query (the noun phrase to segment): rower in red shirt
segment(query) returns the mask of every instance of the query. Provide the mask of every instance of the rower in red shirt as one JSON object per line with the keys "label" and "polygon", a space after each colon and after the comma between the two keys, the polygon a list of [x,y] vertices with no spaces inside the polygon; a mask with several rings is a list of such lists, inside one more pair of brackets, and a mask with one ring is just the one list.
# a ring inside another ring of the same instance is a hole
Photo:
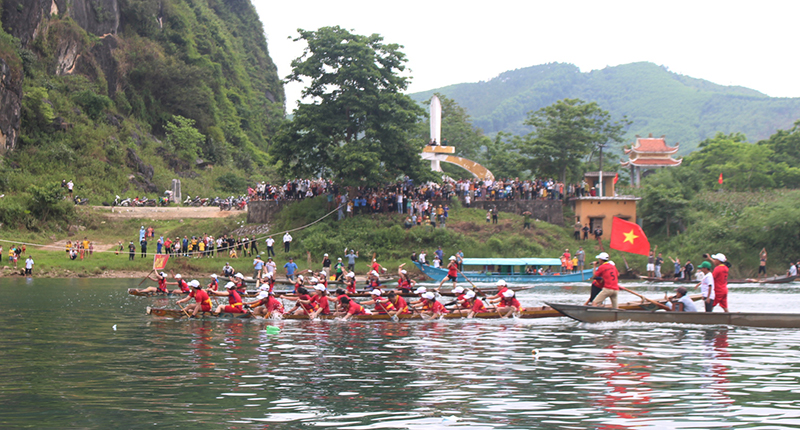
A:
{"label": "rower in red shirt", "polygon": [[298,304],[287,313],[295,315],[305,315],[312,316],[318,307],[316,301],[312,299],[305,287],[298,287],[298,295],[294,296],[283,296],[283,299],[294,301]]}
{"label": "rower in red shirt", "polygon": [[388,313],[395,310],[393,303],[390,302],[388,298],[381,297],[383,291],[376,289],[371,291],[372,299],[361,303],[363,305],[375,305],[374,311],[380,313]]}
{"label": "rower in red shirt", "polygon": [[218,278],[216,274],[212,274],[211,277],[211,282],[207,285],[207,289],[214,291],[218,291],[219,283]]}
{"label": "rower in red shirt", "polygon": [[246,313],[243,307],[243,304],[241,296],[236,290],[236,284],[229,282],[225,285],[225,291],[210,291],[208,292],[215,296],[227,296],[229,301],[229,305],[219,305],[214,313],[218,314],[222,312],[229,313]]}
{"label": "rower in red shirt", "polygon": [[599,264],[595,270],[594,276],[598,281],[602,281],[602,289],[591,304],[594,306],[599,306],[604,302],[605,298],[610,298],[612,308],[617,310],[618,306],[617,297],[620,288],[618,282],[619,275],[614,263],[609,260],[609,254],[602,252],[596,256],[597,261],[593,262],[593,266]]}
{"label": "rower in red shirt", "polygon": [[322,284],[319,283],[314,286],[315,294],[311,298],[316,305],[316,309],[310,317],[310,319],[313,319],[320,315],[330,315],[331,313],[329,307],[329,301],[327,297],[327,288]]}
{"label": "rower in red shirt", "polygon": [[487,296],[486,299],[491,302],[496,300],[497,299],[501,299],[504,292],[508,290],[507,284],[506,281],[505,281],[501,279],[496,282],[496,286],[498,290],[497,294],[491,296]]}
{"label": "rower in red shirt", "polygon": [[272,272],[264,272],[264,273],[260,281],[262,285],[264,285],[268,287],[268,289],[267,287],[268,292],[272,293],[274,288],[275,282]]}
{"label": "rower in red shirt", "polygon": [[471,307],[469,312],[467,318],[473,318],[476,314],[489,312],[481,299],[477,297],[473,291],[467,291],[465,295],[465,301],[469,303]]}
{"label": "rower in red shirt", "polygon": [[144,289],[130,289],[138,293],[147,293],[168,295],[170,292],[167,287],[167,274],[163,272],[159,273],[154,273],[155,278],[150,277],[153,275],[148,275],[147,279],[157,282],[158,286],[151,286]]}
{"label": "rower in red shirt", "polygon": [[327,271],[323,270],[321,271],[320,271],[317,278],[318,278],[318,283],[324,286],[327,291],[328,285]]}
{"label": "rower in red shirt", "polygon": [[447,309],[445,309],[443,305],[435,299],[435,294],[432,292],[427,292],[422,295],[422,299],[420,303],[412,307],[420,309],[420,313],[424,316],[430,315],[434,318],[438,318],[440,316],[448,313]]}
{"label": "rower in red shirt", "polygon": [[269,292],[265,291],[261,291],[257,297],[256,301],[245,303],[246,306],[250,306],[253,315],[260,316],[266,319],[272,317],[273,312],[278,315],[282,315],[284,311],[283,304]]}
{"label": "rower in red shirt", "polygon": [[415,281],[410,278],[408,274],[407,270],[403,269],[404,263],[399,266],[398,271],[398,288],[400,292],[406,293],[410,293],[415,287]]}
{"label": "rower in red shirt", "polygon": [[711,256],[711,261],[714,266],[712,273],[712,275],[714,282],[714,299],[713,306],[719,305],[723,310],[725,312],[729,312],[727,299],[728,293],[728,283],[729,269],[726,263],[727,259],[725,255],[720,253],[718,253]]}
{"label": "rower in red shirt", "polygon": [[455,289],[457,285],[458,269],[458,265],[456,261],[456,256],[449,256],[449,262],[447,267],[448,271],[447,277],[442,280],[439,285],[440,289],[443,283],[449,280],[453,282],[453,288]]}
{"label": "rower in red shirt", "polygon": [[303,275],[298,275],[296,281],[294,285],[294,294],[300,294],[299,292],[302,287],[303,287],[304,283],[304,279]]}
{"label": "rower in red shirt", "polygon": [[354,272],[350,272],[345,276],[346,294],[356,294],[357,290],[356,289],[356,283],[355,274]]}
{"label": "rower in red shirt", "polygon": [[349,298],[343,289],[340,288],[335,291],[335,297],[330,296],[326,297],[329,302],[333,302],[335,306],[335,311],[334,316],[338,317],[344,315],[347,308],[342,301],[343,298]]}
{"label": "rower in red shirt", "polygon": [[371,315],[370,311],[362,306],[354,300],[347,297],[341,299],[347,310],[342,320],[346,320],[350,319],[354,315]]}
{"label": "rower in red shirt", "polygon": [[403,297],[393,291],[388,293],[387,297],[389,301],[393,305],[394,310],[388,312],[390,316],[394,316],[398,314],[404,314],[411,313],[406,302]]}
{"label": "rower in red shirt", "polygon": [[207,292],[202,290],[202,287],[199,281],[193,280],[187,284],[192,288],[192,289],[188,296],[178,301],[177,304],[179,305],[190,300],[191,298],[195,298],[195,303],[187,305],[185,309],[187,313],[191,311],[192,313],[191,317],[195,318],[200,311],[205,312],[210,312],[212,305],[211,300]]}
{"label": "rower in red shirt", "polygon": [[243,274],[239,272],[239,273],[234,274],[233,281],[236,286],[236,291],[242,296],[246,294],[246,285]]}
{"label": "rower in red shirt", "polygon": [[520,302],[516,299],[514,291],[507,290],[502,293],[502,297],[496,301],[497,304],[496,309],[498,314],[503,318],[505,318],[511,315],[515,312],[520,312],[525,310],[522,308]]}
{"label": "rower in red shirt", "polygon": [[464,287],[456,286],[451,292],[456,295],[455,304],[457,309],[468,309],[472,306],[466,299],[466,295]]}
{"label": "rower in red shirt", "polygon": [[172,294],[187,294],[192,290],[189,286],[182,278],[181,274],[175,274],[174,276],[175,282],[166,282],[167,285],[176,285],[180,288],[172,291]]}

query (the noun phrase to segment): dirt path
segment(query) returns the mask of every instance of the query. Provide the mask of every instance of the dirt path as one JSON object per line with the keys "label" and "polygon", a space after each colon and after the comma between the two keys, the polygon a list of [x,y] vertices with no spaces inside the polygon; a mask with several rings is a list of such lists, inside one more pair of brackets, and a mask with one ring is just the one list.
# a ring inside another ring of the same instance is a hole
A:
{"label": "dirt path", "polygon": [[[102,215],[111,218],[143,218],[163,220],[187,218],[221,218],[238,215],[246,212],[236,210],[222,211],[217,207],[117,207],[111,208],[111,212],[103,212]],[[93,206],[93,210],[108,210],[110,207],[97,206]]]}

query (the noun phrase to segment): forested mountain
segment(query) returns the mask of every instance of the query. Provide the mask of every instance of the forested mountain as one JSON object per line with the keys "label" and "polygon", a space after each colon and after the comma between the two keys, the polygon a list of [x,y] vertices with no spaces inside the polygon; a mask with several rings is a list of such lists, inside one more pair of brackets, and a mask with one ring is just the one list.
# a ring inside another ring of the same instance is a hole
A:
{"label": "forested mountain", "polygon": [[767,138],[779,129],[789,129],[800,116],[800,98],[773,98],[748,88],[724,86],[670,72],[666,68],[650,63],[643,62],[629,64],[583,73],[575,65],[559,63],[546,64],[504,72],[495,78],[485,82],[458,84],[410,95],[419,102],[429,99],[436,92],[446,95],[468,111],[475,126],[482,128],[488,135],[503,131],[521,135],[531,131],[523,122],[527,114],[566,98],[576,98],[597,103],[617,119],[627,116],[633,123],[627,130],[627,143],[632,142],[634,135],[666,135],[669,144],[680,143],[683,155],[695,149],[700,142],[718,133],[743,133],[753,142]]}
{"label": "forested mountain", "polygon": [[93,205],[116,194],[132,196],[164,192],[174,177],[184,180],[184,192],[209,194],[229,188],[241,193],[243,178],[274,165],[267,154],[273,136],[284,117],[284,89],[268,51],[263,27],[250,0],[0,0],[2,27],[0,31],[0,194],[7,194],[0,204],[0,223],[9,212],[34,211],[37,193],[47,196],[50,185],[67,178],[75,181],[78,193],[94,196]]}

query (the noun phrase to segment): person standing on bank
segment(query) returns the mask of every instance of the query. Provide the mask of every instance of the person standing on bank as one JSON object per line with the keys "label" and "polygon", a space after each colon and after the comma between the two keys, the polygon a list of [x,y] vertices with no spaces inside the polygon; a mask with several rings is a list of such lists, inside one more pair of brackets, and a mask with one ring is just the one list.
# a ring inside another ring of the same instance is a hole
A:
{"label": "person standing on bank", "polygon": [[765,248],[762,248],[762,249],[759,255],[759,268],[757,274],[757,278],[760,279],[762,275],[762,273],[765,278],[766,276],[766,268],[767,256],[767,252]]}
{"label": "person standing on bank", "polygon": [[25,275],[30,276],[32,276],[32,269],[35,263],[31,255],[29,255],[25,262]]}
{"label": "person standing on bank", "polygon": [[135,256],[136,249],[134,244],[131,240],[128,247],[129,251],[129,260],[134,260]]}
{"label": "person standing on bank", "polygon": [[614,310],[618,308],[618,301],[617,301],[619,289],[618,278],[618,272],[615,265],[609,262],[609,254],[602,252],[596,256],[597,261],[592,264],[598,266],[595,271],[595,277],[598,281],[602,281],[602,291],[597,295],[592,303],[593,306],[599,306],[604,302],[605,298],[609,298],[611,302],[611,306]]}
{"label": "person standing on bank", "polygon": [[274,247],[274,243],[275,241],[272,236],[270,236],[264,241],[266,242],[267,250],[267,255],[268,257],[272,256],[273,257],[275,256]]}
{"label": "person standing on bank", "polygon": [[284,252],[287,253],[290,251],[290,245],[293,239],[289,232],[287,231],[283,237],[284,248]]}

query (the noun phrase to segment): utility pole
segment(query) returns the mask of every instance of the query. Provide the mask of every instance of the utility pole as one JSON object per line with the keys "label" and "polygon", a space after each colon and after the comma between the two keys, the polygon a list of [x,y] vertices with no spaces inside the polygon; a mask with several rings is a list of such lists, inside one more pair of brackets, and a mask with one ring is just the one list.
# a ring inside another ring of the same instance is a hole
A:
{"label": "utility pole", "polygon": [[604,196],[603,179],[603,148],[607,145],[600,143],[602,144],[598,144],[599,150],[599,183],[598,196]]}

